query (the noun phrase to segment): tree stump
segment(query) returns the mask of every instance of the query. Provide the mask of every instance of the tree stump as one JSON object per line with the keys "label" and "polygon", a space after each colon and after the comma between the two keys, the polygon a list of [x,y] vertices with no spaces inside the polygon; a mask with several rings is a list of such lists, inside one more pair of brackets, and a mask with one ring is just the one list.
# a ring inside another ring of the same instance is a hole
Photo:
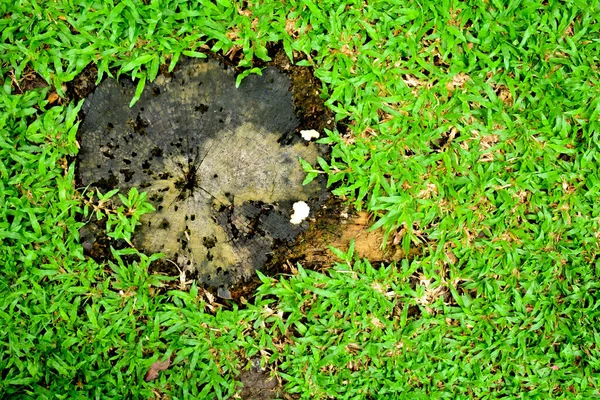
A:
{"label": "tree stump", "polygon": [[124,194],[131,186],[146,192],[157,212],[143,216],[133,240],[135,246],[147,252],[161,252],[183,270],[196,273],[199,279],[211,287],[226,288],[240,280],[249,277],[266,262],[275,246],[291,243],[308,224],[292,225],[290,219],[293,202],[304,201],[314,204],[323,192],[323,181],[316,180],[306,186],[301,185],[305,175],[298,161],[299,157],[315,164],[319,151],[317,144],[304,142],[296,132],[299,122],[295,114],[287,77],[274,68],[267,68],[261,76],[249,76],[235,89],[235,73],[212,60],[183,60],[173,74],[159,75],[154,82],[147,84],[139,101],[130,109],[129,104],[137,86],[129,78],[105,79],[86,100],[83,109],[85,116],[80,126],[79,175],[82,183],[106,191],[118,187]]}

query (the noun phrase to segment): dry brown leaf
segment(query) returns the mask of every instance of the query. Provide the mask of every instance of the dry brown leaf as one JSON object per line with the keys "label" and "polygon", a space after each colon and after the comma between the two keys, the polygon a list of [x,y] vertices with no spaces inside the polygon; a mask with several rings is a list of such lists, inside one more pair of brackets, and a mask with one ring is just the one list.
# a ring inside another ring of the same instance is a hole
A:
{"label": "dry brown leaf", "polygon": [[59,98],[58,94],[55,92],[53,92],[49,94],[48,98],[48,102],[51,104],[58,100]]}
{"label": "dry brown leaf", "polygon": [[159,377],[159,372],[168,369],[171,363],[171,362],[170,358],[167,358],[167,359],[161,362],[162,361],[157,361],[152,364],[146,374],[144,380],[147,382],[154,380]]}

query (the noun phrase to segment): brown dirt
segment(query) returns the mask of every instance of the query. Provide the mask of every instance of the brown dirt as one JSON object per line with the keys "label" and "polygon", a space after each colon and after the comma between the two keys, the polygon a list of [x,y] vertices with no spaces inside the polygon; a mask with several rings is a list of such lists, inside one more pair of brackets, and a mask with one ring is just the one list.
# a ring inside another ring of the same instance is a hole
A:
{"label": "brown dirt", "polygon": [[281,397],[281,385],[279,381],[270,375],[269,371],[261,368],[258,362],[252,360],[252,367],[248,370],[243,370],[238,377],[243,386],[239,393],[240,399],[251,400],[267,400]]}
{"label": "brown dirt", "polygon": [[67,95],[69,99],[73,99],[77,100],[86,98],[88,96],[95,90],[96,86],[95,82],[98,76],[98,70],[96,64],[88,64],[81,73],[74,78],[71,82],[67,83]]}
{"label": "brown dirt", "polygon": [[318,270],[329,267],[337,259],[331,250],[330,246],[346,252],[349,248],[352,240],[355,242],[354,257],[365,258],[372,264],[376,265],[382,263],[386,264],[406,258],[413,258],[420,253],[420,248],[412,249],[407,255],[399,246],[393,245],[389,239],[383,249],[384,235],[382,230],[370,230],[372,221],[369,213],[364,211],[357,212],[349,206],[345,205],[341,199],[332,198],[318,210],[315,217],[308,230],[302,233],[292,251],[284,255],[286,263],[300,263],[303,267]]}
{"label": "brown dirt", "polygon": [[49,87],[48,83],[36,72],[32,68],[28,66],[23,73],[21,79],[17,80],[14,77],[11,70],[8,75],[12,82],[12,87],[14,92],[17,93],[22,94],[28,91],[40,88]]}
{"label": "brown dirt", "polygon": [[[366,259],[373,265],[386,264],[406,258],[411,259],[420,254],[422,248],[412,248],[407,255],[400,247],[388,240],[383,250],[384,235],[382,229],[370,231],[372,223],[369,213],[363,211],[357,212],[345,203],[342,199],[330,197],[316,212],[308,229],[299,235],[294,245],[289,247],[282,246],[273,254],[273,258],[264,268],[262,272],[273,277],[280,273],[292,273],[297,263],[308,269],[322,271],[331,267],[332,263],[338,260],[328,246],[334,247],[345,252],[348,251],[351,241],[355,241],[354,256],[362,259]],[[250,281],[242,282],[231,289],[231,296],[234,301],[244,303],[262,282],[257,278]]]}
{"label": "brown dirt", "polygon": [[[22,75],[21,79],[17,80],[14,76],[13,71],[9,71],[7,75],[11,82],[13,93],[18,94],[23,94],[32,90],[50,87],[50,89],[45,96],[48,101],[47,108],[64,104],[69,101],[60,97],[57,93],[55,87],[50,85],[36,72],[32,68],[28,66]],[[34,108],[39,109],[39,105],[35,105]]]}

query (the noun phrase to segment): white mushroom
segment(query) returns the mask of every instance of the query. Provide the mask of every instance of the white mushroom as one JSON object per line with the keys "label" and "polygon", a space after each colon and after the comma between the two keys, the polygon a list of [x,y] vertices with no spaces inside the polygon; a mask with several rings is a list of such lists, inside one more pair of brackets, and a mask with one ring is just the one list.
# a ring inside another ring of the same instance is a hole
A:
{"label": "white mushroom", "polygon": [[309,216],[310,208],[304,201],[300,201],[293,204],[293,213],[291,216],[290,223],[297,225],[301,223],[305,219]]}
{"label": "white mushroom", "polygon": [[304,140],[309,141],[314,138],[315,139],[319,138],[320,136],[319,132],[315,131],[317,130],[301,130],[300,133]]}

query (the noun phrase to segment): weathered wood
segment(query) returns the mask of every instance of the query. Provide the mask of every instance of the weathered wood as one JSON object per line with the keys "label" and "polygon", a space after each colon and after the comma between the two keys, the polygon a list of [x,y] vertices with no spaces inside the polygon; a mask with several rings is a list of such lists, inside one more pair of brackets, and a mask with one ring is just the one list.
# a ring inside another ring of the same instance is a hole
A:
{"label": "weathered wood", "polygon": [[243,277],[250,277],[266,260],[276,243],[290,243],[307,223],[296,226],[289,223],[293,202],[318,198],[323,188],[316,182],[303,187],[304,174],[298,162],[299,156],[312,163],[316,162],[317,149],[315,144],[307,144],[294,132],[299,122],[294,115],[288,78],[273,68],[266,69],[261,76],[249,76],[236,90],[234,73],[213,61],[191,61],[187,60],[170,76],[159,76],[155,82],[147,85],[138,103],[130,109],[128,105],[135,91],[135,84],[128,79],[106,79],[85,102],[85,118],[80,127],[79,171],[82,182],[106,190],[117,187],[123,192],[134,186],[147,192],[157,211],[144,217],[134,239],[135,245],[149,252],[161,252],[184,269],[198,271],[200,278],[211,286],[226,287]]}

